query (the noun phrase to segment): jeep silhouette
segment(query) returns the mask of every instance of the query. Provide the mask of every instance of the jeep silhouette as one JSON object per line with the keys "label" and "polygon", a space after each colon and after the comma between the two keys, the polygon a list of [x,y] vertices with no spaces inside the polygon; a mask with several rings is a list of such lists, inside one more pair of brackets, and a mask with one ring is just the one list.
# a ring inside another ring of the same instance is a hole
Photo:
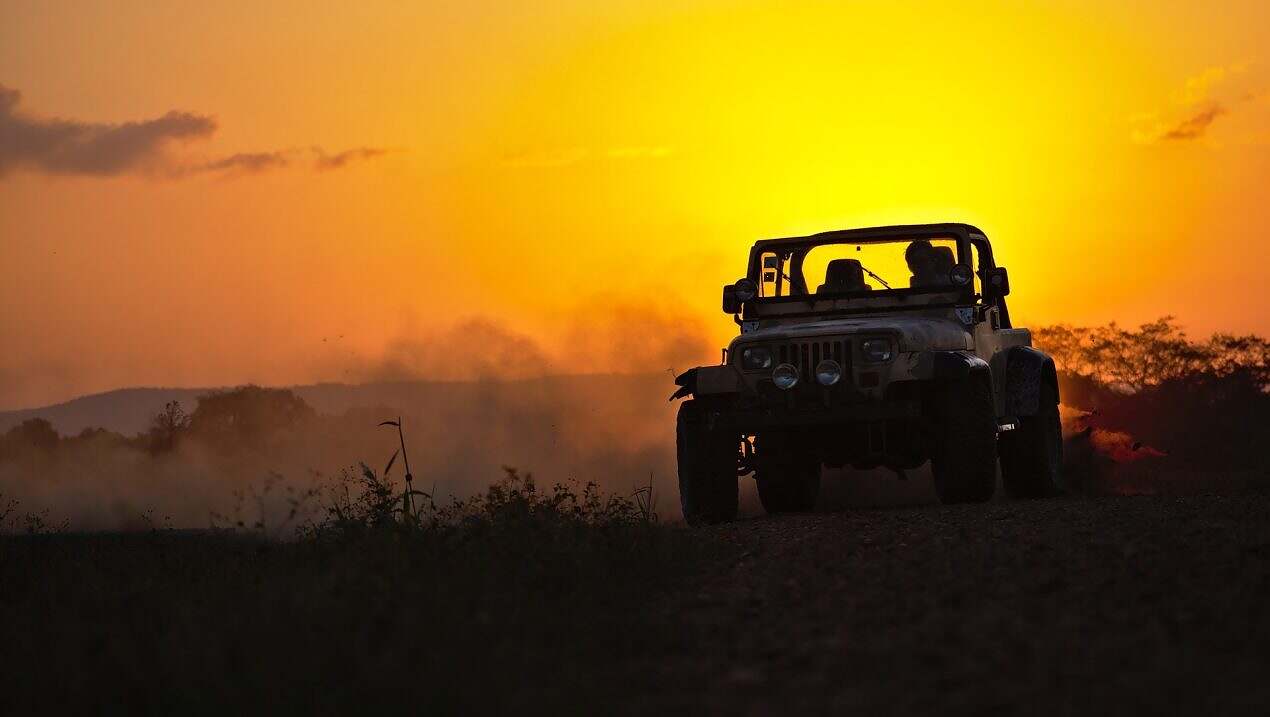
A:
{"label": "jeep silhouette", "polygon": [[1012,326],[1006,304],[1009,287],[1007,271],[996,264],[985,233],[966,224],[934,224],[831,231],[809,236],[756,241],[750,252],[746,276],[723,290],[723,308],[741,327],[718,365],[693,368],[677,377],[674,399],[690,396],[679,408],[677,420],[678,473],[683,515],[690,524],[724,522],[737,516],[738,477],[753,474],[764,510],[775,513],[812,510],[819,492],[821,467],[889,468],[900,474],[930,461],[936,492],[944,503],[987,501],[994,494],[999,456],[1004,490],[1013,497],[1042,497],[1062,490],[1062,446],[1055,367],[1051,357],[1032,347],[1030,331]]}

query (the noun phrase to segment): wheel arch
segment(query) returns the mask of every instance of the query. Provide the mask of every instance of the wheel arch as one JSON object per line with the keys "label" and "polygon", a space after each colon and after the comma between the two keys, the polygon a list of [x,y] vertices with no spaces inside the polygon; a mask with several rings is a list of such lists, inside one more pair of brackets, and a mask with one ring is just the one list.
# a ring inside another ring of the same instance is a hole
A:
{"label": "wheel arch", "polygon": [[1016,416],[1035,416],[1040,410],[1041,385],[1049,385],[1058,397],[1058,384],[1056,367],[1052,357],[1037,349],[1029,346],[1018,346],[1009,350],[1006,360],[1005,400],[1007,413]]}

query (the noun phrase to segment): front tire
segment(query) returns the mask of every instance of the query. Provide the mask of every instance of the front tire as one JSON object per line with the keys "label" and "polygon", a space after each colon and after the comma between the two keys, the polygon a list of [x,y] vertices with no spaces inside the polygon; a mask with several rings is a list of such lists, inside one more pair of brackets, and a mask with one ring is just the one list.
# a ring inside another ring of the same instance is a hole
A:
{"label": "front tire", "polygon": [[999,448],[1004,489],[1009,497],[1026,499],[1047,497],[1059,494],[1065,488],[1062,475],[1063,445],[1057,391],[1050,383],[1041,383],[1037,415],[1020,417],[1017,429],[1001,436]]}
{"label": "front tire", "polygon": [[686,521],[694,526],[735,520],[738,509],[738,464],[740,436],[711,423],[706,411],[693,399],[681,404],[677,418],[677,451],[679,486],[682,512]]}
{"label": "front tire", "polygon": [[997,457],[995,411],[989,381],[973,374],[968,379],[943,386],[936,397],[938,422],[934,453],[931,464],[936,492],[943,504],[988,502],[995,490]]}

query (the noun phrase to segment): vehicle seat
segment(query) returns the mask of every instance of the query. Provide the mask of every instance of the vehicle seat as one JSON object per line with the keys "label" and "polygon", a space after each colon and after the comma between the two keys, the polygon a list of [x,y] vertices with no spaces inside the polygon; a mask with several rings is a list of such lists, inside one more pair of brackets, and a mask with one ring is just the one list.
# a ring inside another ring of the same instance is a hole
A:
{"label": "vehicle seat", "polygon": [[826,269],[825,282],[819,286],[816,293],[830,293],[864,291],[872,290],[865,282],[863,269],[859,261],[852,259],[836,259],[829,262]]}

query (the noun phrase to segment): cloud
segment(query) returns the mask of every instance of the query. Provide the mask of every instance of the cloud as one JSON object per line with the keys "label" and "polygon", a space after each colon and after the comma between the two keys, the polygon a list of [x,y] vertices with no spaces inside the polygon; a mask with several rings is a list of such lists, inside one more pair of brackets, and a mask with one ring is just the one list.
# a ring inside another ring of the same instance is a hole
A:
{"label": "cloud", "polygon": [[320,172],[343,168],[353,162],[374,158],[387,152],[383,148],[359,147],[330,154],[318,146],[303,151],[296,149],[243,152],[201,161],[169,152],[171,145],[212,138],[218,127],[216,120],[210,116],[174,110],[158,118],[117,124],[41,117],[20,111],[21,92],[0,84],[0,177],[19,168],[60,175],[113,176],[134,173],[172,179],[207,173],[218,173],[230,176],[259,173],[302,165]]}
{"label": "cloud", "polygon": [[343,168],[350,162],[374,158],[385,154],[388,150],[381,148],[363,147],[355,148],[332,154],[327,154],[319,147],[313,147],[312,152],[316,155],[315,168],[319,171],[326,171]]}
{"label": "cloud", "polygon": [[388,150],[380,148],[360,147],[331,154],[317,146],[304,150],[286,150],[240,153],[188,167],[183,171],[197,173],[253,174],[300,165],[309,166],[317,171],[329,171],[343,168],[354,162],[373,158],[386,154]]}
{"label": "cloud", "polygon": [[[1146,145],[1204,140],[1211,134],[1212,127],[1218,118],[1229,115],[1245,115],[1262,93],[1247,86],[1247,79],[1240,79],[1249,70],[1246,62],[1205,68],[1185,79],[1184,83],[1172,93],[1171,101],[1156,111],[1139,113],[1129,118],[1130,136],[1133,142]],[[1209,146],[1219,146],[1214,142],[1208,141]]]}
{"label": "cloud", "polygon": [[197,171],[216,172],[224,171],[231,172],[257,173],[272,169],[283,168],[292,164],[287,152],[279,151],[267,152],[239,153],[216,160],[208,162],[195,168]]}
{"label": "cloud", "polygon": [[1183,141],[1201,138],[1216,119],[1227,112],[1222,105],[1214,105],[1186,118],[1167,131],[1160,135],[1160,139],[1166,141]]}
{"label": "cloud", "polygon": [[87,122],[54,118],[36,118],[17,111],[22,94],[17,90],[0,85],[0,176],[17,167],[27,167],[54,174],[74,174],[107,176],[145,169],[164,162],[164,149],[173,142],[208,138],[216,131],[217,123],[212,117],[185,112],[173,111],[155,119],[117,124]]}

